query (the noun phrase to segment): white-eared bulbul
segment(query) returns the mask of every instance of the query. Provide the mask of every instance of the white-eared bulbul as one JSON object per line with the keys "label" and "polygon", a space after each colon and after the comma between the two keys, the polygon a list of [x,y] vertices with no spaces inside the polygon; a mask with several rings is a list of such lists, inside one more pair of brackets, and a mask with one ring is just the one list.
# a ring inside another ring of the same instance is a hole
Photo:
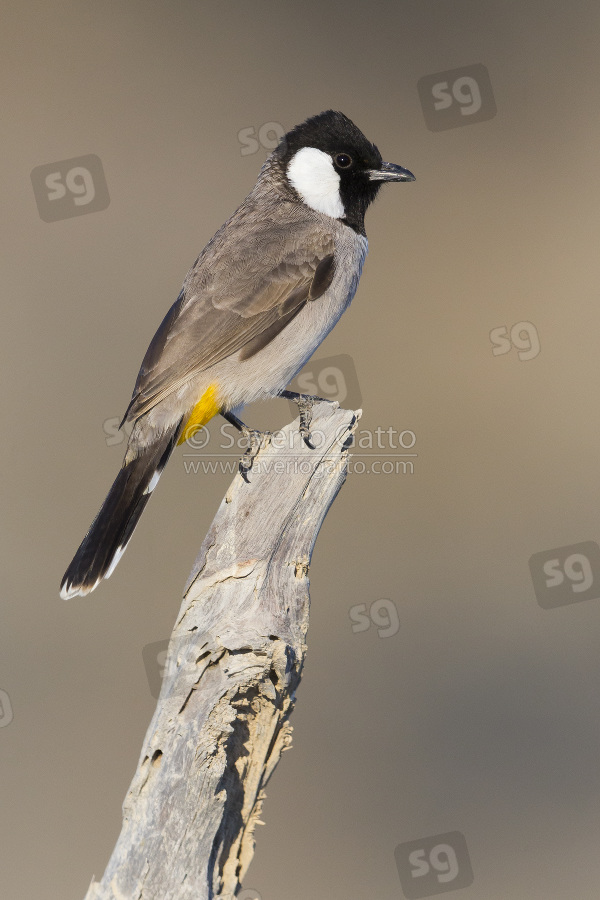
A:
{"label": "white-eared bulbul", "polygon": [[[252,191],[201,252],[186,277],[181,292],[152,339],[142,363],[124,421],[133,425],[123,464],[103,504],[63,578],[60,595],[65,599],[88,593],[113,572],[175,446],[180,444],[220,412],[240,427],[236,412],[256,399],[290,395],[285,389],[341,317],[355,294],[368,246],[364,223],[365,212],[384,182],[414,181],[414,176],[401,166],[385,162],[376,148],[344,114],[329,110],[309,119],[288,132],[265,162]],[[308,437],[307,418],[303,415],[303,435]]]}

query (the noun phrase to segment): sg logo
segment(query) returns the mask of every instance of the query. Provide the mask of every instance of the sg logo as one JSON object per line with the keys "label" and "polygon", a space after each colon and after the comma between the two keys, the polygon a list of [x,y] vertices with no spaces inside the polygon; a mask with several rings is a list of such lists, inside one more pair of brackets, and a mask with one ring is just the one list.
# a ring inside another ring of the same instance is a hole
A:
{"label": "sg logo", "polygon": [[465,838],[460,832],[455,831],[401,844],[395,849],[395,857],[403,892],[408,899],[425,897],[470,886],[473,881],[473,874]]}
{"label": "sg logo", "polygon": [[493,346],[493,355],[503,355],[509,352],[514,346],[517,350],[518,356],[521,361],[534,359],[539,354],[541,347],[538,332],[534,324],[527,321],[521,321],[512,326],[510,330],[510,337],[507,326],[500,326],[491,330],[489,336]]}
{"label": "sg logo", "polygon": [[0,689],[0,728],[8,726],[13,721],[13,710],[9,695],[6,691]]}
{"label": "sg logo", "polygon": [[549,609],[585,600],[600,598],[600,548],[596,542],[588,541],[573,545],[533,554],[529,561],[529,565],[537,600],[542,608]]}
{"label": "sg logo", "polygon": [[395,635],[398,631],[400,626],[398,613],[395,605],[390,599],[382,598],[372,603],[368,615],[366,604],[355,605],[349,611],[349,615],[352,622],[352,631],[356,633],[368,630],[372,623],[378,628],[378,634],[381,639]]}
{"label": "sg logo", "polygon": [[[289,385],[289,389],[295,392],[317,396],[330,401],[336,401],[343,405],[353,408],[359,408],[362,402],[357,373],[352,359],[347,353],[338,356],[311,360]],[[297,406],[290,400],[290,408],[295,417],[297,414]]]}
{"label": "sg logo", "polygon": [[51,222],[92,212],[100,211],[108,207],[110,199],[101,161],[98,156],[92,154],[35,167],[30,174],[39,214],[43,221]]}
{"label": "sg logo", "polygon": [[[194,654],[190,655],[185,653],[185,646],[179,646],[173,654],[170,661],[168,657],[169,640],[162,640],[143,646],[142,655],[152,698],[159,699],[164,679],[178,674],[183,676],[179,685],[184,691],[188,690],[187,685],[192,674],[196,680],[200,674]],[[176,695],[172,693],[172,698]]]}
{"label": "sg logo", "polygon": [[266,149],[271,150],[275,149],[278,145],[280,138],[284,135],[285,131],[284,127],[278,122],[266,122],[258,130],[257,138],[253,136],[257,133],[254,127],[243,128],[238,133],[238,139],[241,145],[242,143],[241,156],[253,154],[257,152],[261,146]]}
{"label": "sg logo", "polygon": [[123,417],[112,417],[104,420],[102,427],[105,435],[105,441],[107,446],[112,446],[121,444],[126,438],[129,438],[133,429],[133,423],[128,422],[124,423],[123,428],[119,427]]}
{"label": "sg logo", "polygon": [[430,131],[439,131],[487,120],[493,118],[497,111],[488,69],[482,64],[473,65],[422,77],[417,86],[426,124]]}
{"label": "sg logo", "polygon": [[158,699],[161,689],[163,679],[166,673],[167,652],[169,644],[169,640],[163,640],[143,646],[142,655],[151,694],[153,698]]}

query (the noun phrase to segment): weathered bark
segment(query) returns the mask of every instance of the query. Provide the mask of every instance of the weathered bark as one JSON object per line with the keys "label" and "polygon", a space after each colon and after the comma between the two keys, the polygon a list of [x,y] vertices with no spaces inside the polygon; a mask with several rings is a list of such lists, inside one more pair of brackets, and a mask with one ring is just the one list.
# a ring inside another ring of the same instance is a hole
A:
{"label": "weathered bark", "polygon": [[358,415],[323,401],[314,406],[312,429],[318,448],[311,451],[300,439],[297,422],[285,427],[281,441],[266,444],[255,459],[248,484],[237,474],[220,506],[191,573],[170,642],[161,695],[146,736],[137,770],[123,806],[124,819],[121,833],[101,882],[91,884],[85,900],[210,900],[235,897],[254,853],[254,828],[259,821],[265,785],[291,739],[290,717],[303,666],[309,611],[309,561],[319,528],[346,476],[346,455]]}

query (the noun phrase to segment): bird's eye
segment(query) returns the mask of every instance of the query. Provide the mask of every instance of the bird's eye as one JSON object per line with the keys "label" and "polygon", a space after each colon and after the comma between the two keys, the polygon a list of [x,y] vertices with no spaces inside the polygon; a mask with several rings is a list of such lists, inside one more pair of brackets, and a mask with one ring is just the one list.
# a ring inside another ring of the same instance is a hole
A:
{"label": "bird's eye", "polygon": [[336,154],[335,161],[336,165],[340,168],[349,168],[352,164],[352,158],[348,155],[344,153]]}

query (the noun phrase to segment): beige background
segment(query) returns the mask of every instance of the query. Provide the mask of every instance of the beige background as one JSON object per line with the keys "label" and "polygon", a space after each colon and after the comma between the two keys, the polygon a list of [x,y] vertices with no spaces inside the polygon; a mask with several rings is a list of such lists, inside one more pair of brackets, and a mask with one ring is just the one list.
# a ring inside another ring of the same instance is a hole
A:
{"label": "beige background", "polygon": [[[311,568],[312,606],[307,665],[294,716],[295,741],[269,786],[256,855],[245,884],[266,899],[402,897],[393,849],[402,842],[456,830],[467,840],[475,881],[454,897],[592,900],[598,896],[600,599],[545,611],[536,601],[527,561],[535,552],[600,538],[598,396],[600,171],[598,110],[600,11],[596,2],[344,2],[38,2],[4,4],[2,32],[2,246],[4,451],[0,688],[9,694],[14,719],[1,730],[0,896],[12,900],[79,900],[93,875],[101,875],[120,828],[120,809],[154,705],[142,659],[143,646],[168,637],[194,557],[230,478],[185,475],[181,451],[174,457],[115,576],[90,597],[65,603],[58,598],[59,580],[119,467],[124,445],[107,446],[103,422],[124,412],[144,350],[195,256],[253,185],[266,151],[242,156],[238,131],[275,120],[287,128],[329,106],[347,112],[389,159],[415,171],[417,183],[387,187],[367,217],[370,253],[354,305],[317,353],[321,357],[350,354],[359,377],[365,428],[411,429],[417,434],[415,475],[351,476],[323,526]],[[33,167],[93,152],[102,159],[111,201],[106,210],[50,223],[39,219],[30,179]],[[434,133],[426,128],[416,86],[422,76],[477,63],[489,70],[498,112],[490,121]],[[535,323],[542,350],[532,361],[492,353],[490,329],[524,320]],[[397,634],[381,640],[376,627],[353,634],[349,610],[381,598],[393,600],[401,621]],[[271,428],[290,419],[287,403],[276,401],[245,417]]]}

